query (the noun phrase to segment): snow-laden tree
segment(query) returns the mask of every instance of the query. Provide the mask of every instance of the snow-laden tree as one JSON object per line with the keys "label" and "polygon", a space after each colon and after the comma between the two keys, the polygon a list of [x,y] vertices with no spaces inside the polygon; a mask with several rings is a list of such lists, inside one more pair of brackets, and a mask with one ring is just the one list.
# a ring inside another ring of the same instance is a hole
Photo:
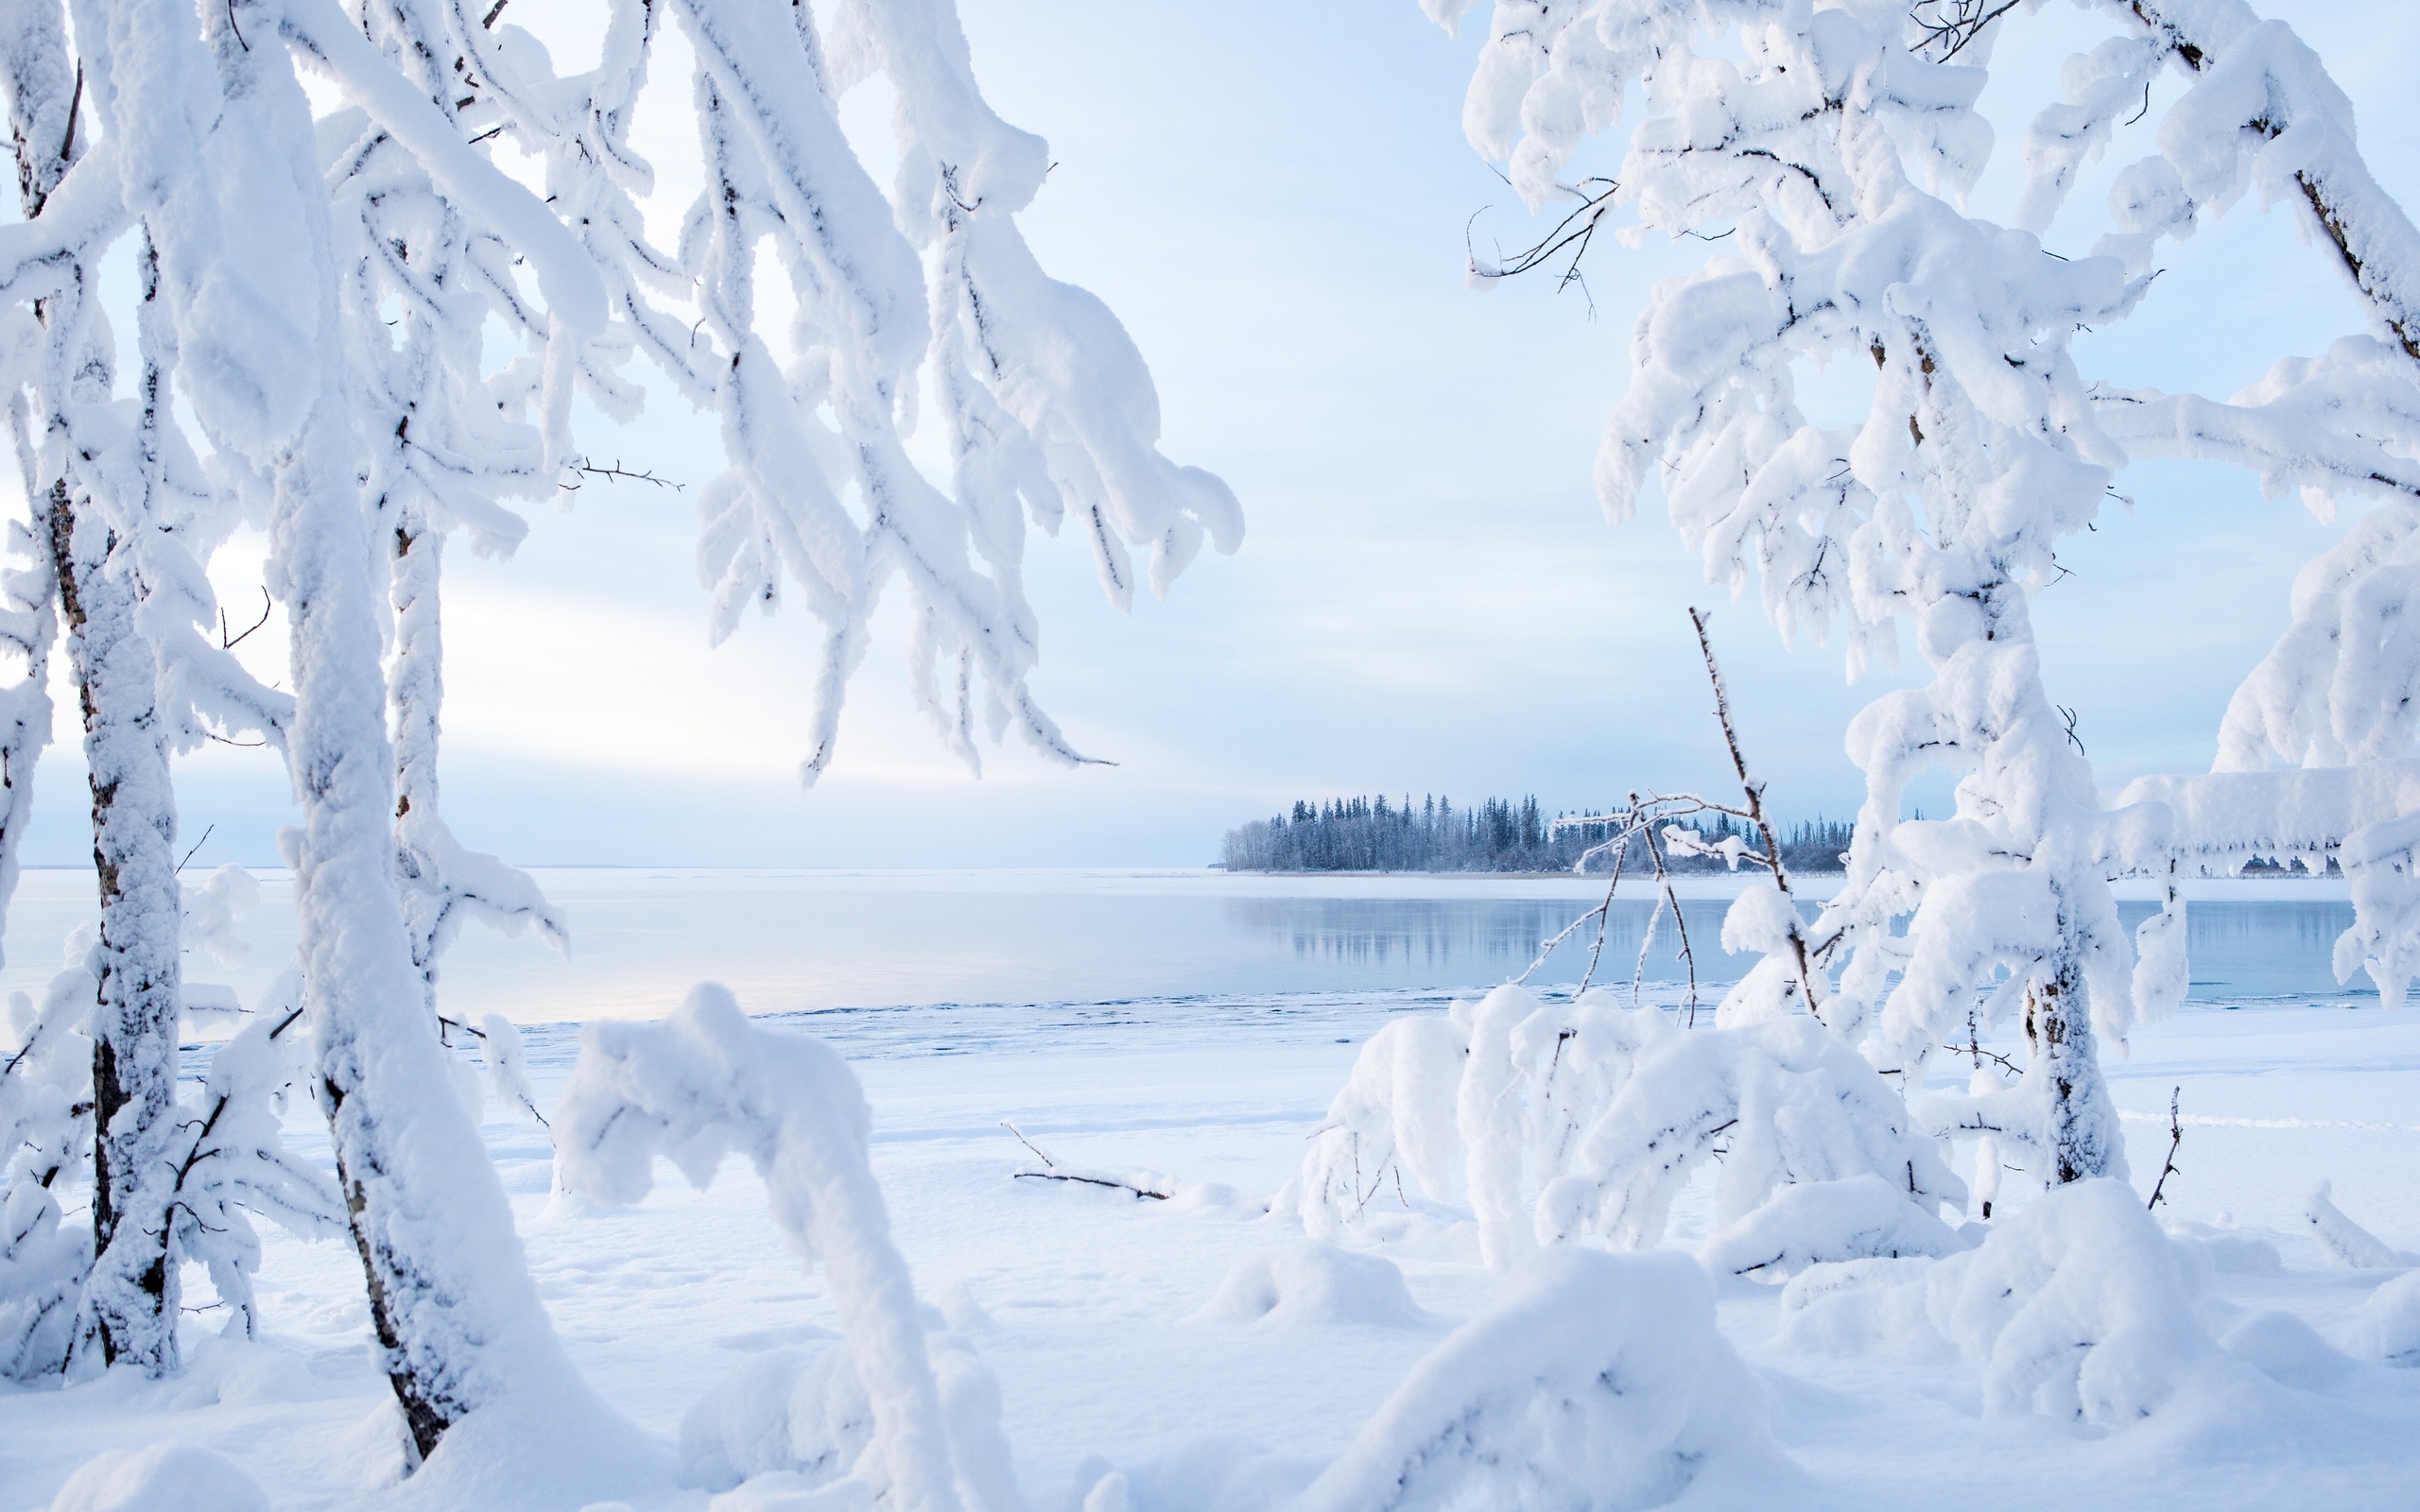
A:
{"label": "snow-laden tree", "polygon": [[[288,611],[295,707],[278,715],[305,822],[289,834],[320,1091],[387,1368],[418,1452],[480,1406],[567,1380],[430,1014],[438,953],[463,916],[562,927],[527,879],[456,844],[437,813],[440,543],[463,529],[477,549],[508,550],[521,524],[497,500],[574,485],[584,470],[568,424],[575,391],[625,417],[641,395],[616,369],[640,350],[724,421],[727,471],[701,490],[701,565],[717,592],[717,631],[795,579],[827,630],[807,779],[830,762],[841,695],[884,586],[904,577],[911,598],[913,683],[951,745],[972,761],[977,723],[1078,760],[1027,690],[1039,635],[1019,581],[1025,514],[1051,529],[1074,507],[1114,599],[1127,601],[1139,545],[1162,592],[1206,539],[1232,550],[1241,524],[1223,484],[1158,455],[1156,401],[1133,346],[1098,301],[1041,274],[1011,219],[1041,185],[1047,152],[984,107],[949,7],[804,9],[752,0],[686,3],[707,189],[673,253],[648,245],[635,203],[652,182],[627,138],[661,13],[645,2],[614,5],[599,68],[561,77],[537,40],[487,10],[435,0],[343,10],[321,0],[135,1],[78,9],[72,60],[56,8],[26,0],[14,31],[22,166],[60,143],[45,197],[0,237],[0,292],[39,311],[32,387],[50,431],[31,438],[28,490],[102,493],[72,428],[114,399],[105,329],[83,284],[117,238],[138,237],[146,274],[141,396],[114,431],[112,507],[161,506],[189,472],[167,395],[183,398],[207,451],[207,496],[269,526],[269,590]],[[889,196],[865,172],[838,124],[838,94],[880,72],[900,94],[905,176]],[[911,466],[906,445],[927,381],[948,428],[956,470],[946,490]],[[764,335],[752,281],[766,248],[789,276],[798,314],[782,344]],[[498,142],[543,163],[543,194],[498,169]],[[147,606],[150,578],[131,564],[102,574]],[[48,635],[32,609],[13,633],[37,656]],[[302,70],[327,84],[337,103],[315,116]],[[496,325],[524,351],[492,366]]]}
{"label": "snow-laden tree", "polygon": [[[142,368],[130,398],[116,393],[114,337],[95,296],[99,254],[128,228],[126,212],[80,203],[52,248],[13,379],[13,432],[43,568],[17,578],[26,624],[11,637],[28,653],[29,676],[9,728],[12,808],[20,816],[49,713],[41,691],[53,619],[65,627],[71,672],[83,716],[100,904],[94,1074],[95,1257],[79,1305],[103,1354],[162,1371],[175,1365],[176,1279],[173,1273],[175,1057],[182,1001],[171,756],[215,732],[254,732],[280,741],[291,700],[261,687],[199,630],[215,622],[216,602],[199,564],[232,526],[226,497],[204,478],[168,410],[178,338],[160,310],[159,266],[147,241],[139,250],[146,284],[136,317]],[[107,84],[71,72],[59,6],[11,5],[0,36],[24,215],[44,219],[105,109]],[[22,824],[0,830],[9,883]]]}
{"label": "snow-laden tree", "polygon": [[[1821,1016],[1887,1072],[1915,1077],[1976,1005],[1987,1024],[2020,1012],[2031,1054],[2020,1086],[1928,1103],[1942,1127],[1979,1135],[2048,1180],[2123,1172],[2122,1148],[2095,1062],[2094,1040],[2174,1005],[2187,986],[2182,903],[2174,889],[2129,951],[2109,897],[2111,876],[2231,869],[2255,854],[2338,858],[2354,879],[2359,919],[2338,949],[2342,974],[2366,962],[2391,1000],[2420,967],[2420,831],[2410,816],[2416,654],[2405,626],[2420,463],[2420,237],[2360,161],[2348,102],[2292,32],[2235,0],[2079,0],[2118,33],[2064,69],[2064,97],[2040,111],[2023,143],[2031,185],[2010,227],[1962,213],[1993,141],[1976,107],[1997,37],[2038,5],[1602,0],[1572,8],[1499,4],[1467,101],[1465,129],[1534,207],[1569,196],[1579,207],[1542,249],[1583,248],[1599,229],[1717,244],[1700,271],[1658,285],[1632,340],[1632,387],[1608,423],[1597,478],[1609,515],[1625,519],[1651,476],[1712,580],[1743,591],[1752,576],[1785,639],[1845,631],[1851,673],[1895,654],[1905,620],[1932,680],[1877,700],[1852,723],[1847,745],[1869,780],[1844,886],[1812,932],[1815,956],[1839,981]],[[2297,582],[2293,626],[2228,709],[2217,775],[2145,781],[2107,806],[2038,673],[2030,597],[2058,576],[2057,541],[2092,524],[2127,461],[2164,454],[2232,461],[2326,515],[2347,494],[2389,499]],[[2089,383],[2069,350],[2074,332],[2124,318],[2147,295],[2162,240],[2190,234],[2253,190],[2290,211],[2367,308],[2371,327],[2223,402]],[[2117,176],[2111,233],[2085,258],[2055,255],[2040,242],[2084,163],[2151,107],[2152,83],[2171,70],[2187,81],[2155,124],[2159,150]],[[1872,366],[1873,391],[1861,422],[1827,430],[1799,409],[1798,385],[1839,361]],[[1627,153],[1613,178],[1558,181],[1574,151],[1635,111]],[[1940,766],[1962,775],[1951,818],[1901,821],[1907,782]],[[1467,6],[1434,0],[1430,13],[1450,26]]]}
{"label": "snow-laden tree", "polygon": [[[1576,195],[1579,230],[1624,215],[1623,237],[1697,235],[1719,247],[1698,272],[1659,284],[1632,339],[1632,387],[1608,424],[1597,479],[1609,516],[1625,519],[1652,477],[1711,580],[1742,590],[1753,574],[1785,639],[1846,631],[1851,672],[1897,655],[1899,621],[1909,622],[1931,681],[1876,701],[1852,725],[1847,745],[1869,781],[1844,885],[1812,933],[1817,959],[1840,977],[1820,1015],[1890,1073],[1916,1078],[1988,980],[1987,1020],[2021,1009],[2030,1053],[2023,1087],[1971,1113],[2046,1180],[2123,1172],[2122,1142],[2096,1064],[2095,1031],[2121,1035],[2135,1011],[2128,949],[2106,882],[2113,856],[2139,838],[2101,808],[2087,766],[2042,683],[2031,626],[2031,594],[2057,576],[2056,541],[2094,522],[2127,451],[2105,431],[2069,349],[2073,332],[2129,313],[2149,284],[2113,256],[2066,259],[2030,233],[1963,214],[1957,201],[1983,169],[1992,131],[1974,107],[2006,8],[1600,0],[1573,9],[1500,4],[1466,104],[1465,129],[1533,207]],[[1862,421],[1826,430],[1800,409],[1798,387],[1806,365],[1871,364],[1873,389]],[[1632,90],[1642,112],[1613,179],[1564,186],[1556,177],[1586,138],[1624,123]],[[1901,822],[1906,784],[1929,766],[1960,772],[1957,814],[1945,820]],[[1431,6],[1449,24],[1461,6]]]}

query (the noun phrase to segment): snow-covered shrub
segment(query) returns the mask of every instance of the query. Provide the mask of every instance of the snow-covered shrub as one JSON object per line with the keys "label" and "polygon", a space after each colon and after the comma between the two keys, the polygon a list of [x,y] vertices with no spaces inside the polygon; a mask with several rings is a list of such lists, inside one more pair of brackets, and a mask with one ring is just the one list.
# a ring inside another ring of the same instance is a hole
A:
{"label": "snow-covered shrub", "polygon": [[1530,1258],[1512,1275],[1498,1304],[1458,1330],[1423,1360],[1295,1505],[1303,1512],[1380,1512],[1384,1509],[1465,1506],[1624,1509],[1659,1506],[1689,1494],[1696,1504],[1749,1504],[1796,1490],[1798,1474],[1771,1437],[1755,1381],[1716,1328],[1711,1283],[1698,1265],[1678,1254],[1621,1255],[1568,1246]]}
{"label": "snow-covered shrub", "polygon": [[1193,1321],[1221,1324],[1268,1323],[1285,1327],[1335,1324],[1405,1328],[1423,1326],[1431,1320],[1411,1297],[1399,1267],[1385,1258],[1307,1241],[1275,1252],[1249,1255],[1236,1263]]}
{"label": "snow-covered shrub", "polygon": [[1939,1332],[1981,1366],[1985,1403],[1990,1411],[2078,1418],[2104,1428],[2121,1428],[2156,1410],[2187,1376],[2209,1367],[2219,1351],[2195,1313],[2204,1273],[2147,1212],[2131,1186],[2112,1180],[2089,1180],[2052,1190],[1995,1228],[1980,1247],[1934,1263],[1924,1276],[1928,1316]]}
{"label": "snow-covered shrub", "polygon": [[[1533,1246],[1599,1233],[1628,1248],[1651,1247],[1662,1239],[1670,1204],[1704,1161],[1720,1159],[1716,1220],[1728,1230],[1794,1187],[1874,1178],[1844,1196],[1794,1203],[1772,1257],[1745,1256],[1738,1268],[1771,1268],[1787,1249],[1789,1266],[1890,1251],[1894,1235],[1912,1249],[1939,1249],[1946,1240],[1934,1210],[1965,1197],[1930,1140],[1916,1131],[1896,1091],[1844,1042],[1806,1017],[1754,1018],[1734,1027],[1684,1031],[1657,1008],[1624,1008],[1607,992],[1550,1005],[1510,984],[1442,1014],[1398,1018],[1366,1044],[1304,1164],[1297,1208],[1313,1237],[1336,1237],[1366,1222],[1372,1205],[1410,1204],[1410,1187],[1432,1203],[1467,1199],[1488,1263],[1504,1267]],[[1888,1216],[1878,1205],[1887,1192],[1908,1213]]]}
{"label": "snow-covered shrub", "polygon": [[[906,1263],[890,1241],[888,1212],[869,1161],[871,1117],[857,1081],[838,1054],[817,1039],[759,1029],[748,1022],[727,988],[700,983],[674,1014],[658,1023],[592,1022],[582,1028],[579,1058],[558,1104],[555,1124],[559,1181],[566,1191],[612,1203],[636,1202],[649,1190],[659,1152],[701,1187],[734,1148],[747,1155],[767,1185],[775,1219],[804,1260],[822,1263],[842,1328],[851,1387],[872,1402],[864,1447],[842,1457],[830,1415],[811,1419],[791,1452],[832,1451],[832,1463],[901,1508],[940,1509],[954,1505],[956,1484],[983,1485],[995,1442],[976,1430],[997,1419],[996,1390],[949,1397],[927,1350],[925,1319]],[[818,1381],[838,1381],[836,1361]]]}
{"label": "snow-covered shrub", "polygon": [[268,1512],[268,1503],[254,1482],[233,1461],[209,1449],[164,1441],[139,1451],[110,1450],[78,1469],[49,1504],[48,1512]]}

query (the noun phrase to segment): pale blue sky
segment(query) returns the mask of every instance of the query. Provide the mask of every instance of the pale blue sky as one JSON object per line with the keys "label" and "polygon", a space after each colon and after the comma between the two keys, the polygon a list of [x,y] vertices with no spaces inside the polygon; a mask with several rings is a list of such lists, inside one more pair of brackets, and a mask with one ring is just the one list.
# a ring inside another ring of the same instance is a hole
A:
{"label": "pale blue sky", "polygon": [[[1227,827],[1305,798],[1363,791],[1536,794],[1549,809],[1605,802],[1633,784],[1715,784],[1721,762],[1682,607],[1719,602],[1652,500],[1627,527],[1605,525],[1588,482],[1599,430],[1622,387],[1627,335],[1650,282],[1693,266],[1701,248],[1597,249],[1586,268],[1593,302],[1544,281],[1477,295],[1461,286],[1464,225],[1516,246],[1540,228],[1461,138],[1460,103],[1482,15],[1450,41],[1406,1],[1171,8],[1091,0],[966,0],[977,75],[1004,117],[1048,137],[1059,165],[1023,223],[1046,267],[1101,295],[1127,323],[1157,377],[1170,456],[1223,474],[1249,516],[1242,552],[1199,559],[1166,601],[1122,616],[1103,604],[1080,542],[1034,539],[1028,570],[1046,632],[1037,693],[1080,747],[1121,765],[1073,773],[1003,748],[978,782],[951,764],[905,701],[895,623],[857,677],[835,769],[812,794],[798,789],[812,627],[802,614],[754,622],[709,653],[688,497],[594,485],[568,515],[541,509],[515,561],[450,561],[446,807],[464,842],[529,864],[847,865],[1201,865]],[[2225,696],[2282,626],[2291,573],[2334,534],[2222,469],[2159,464],[2120,480],[2141,504],[2061,553],[2074,570],[2036,608],[2053,696],[2073,707],[2103,782],[2207,765]],[[2248,205],[2163,259],[2169,269],[2137,318],[2079,350],[2111,378],[2222,394],[2359,325],[2352,302],[2286,216]],[[1845,686],[1836,650],[1783,652],[1751,599],[1716,619],[1751,754],[1785,815],[1849,814],[1860,789],[1840,731],[1886,680]],[[2320,50],[2355,101],[2371,163],[2406,205],[2420,205],[2420,123],[2408,94],[2420,7],[2271,3]],[[185,835],[220,826],[199,861],[270,861],[269,830],[292,819],[283,775],[256,753],[214,748],[182,766]],[[2001,142],[1975,212],[2007,215],[2021,126],[2066,52],[2106,33],[2058,0],[2011,32],[1987,102]],[[591,452],[698,482],[717,467],[713,427],[663,396],[627,431],[585,416]],[[65,863],[89,854],[70,701],[62,698],[61,748],[42,765],[30,860]],[[665,215],[686,203],[685,64],[664,56],[653,108]],[[2148,125],[2121,142],[2048,238],[2055,249],[2089,248],[2108,175],[2147,148]],[[256,593],[258,544],[238,543],[216,573],[232,607]],[[539,16],[566,62],[579,44],[571,5]],[[854,126],[880,136],[879,90],[849,102]],[[274,678],[282,653],[264,634],[255,664]]]}

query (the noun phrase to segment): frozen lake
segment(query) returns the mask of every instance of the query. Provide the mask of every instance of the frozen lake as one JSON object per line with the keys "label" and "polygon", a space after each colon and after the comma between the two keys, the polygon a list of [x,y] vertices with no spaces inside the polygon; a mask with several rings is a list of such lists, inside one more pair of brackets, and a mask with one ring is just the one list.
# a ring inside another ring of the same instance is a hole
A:
{"label": "frozen lake", "polygon": [[[1394,1005],[1495,985],[1522,971],[1547,938],[1602,898],[1602,881],[1562,877],[1236,875],[1201,871],[931,871],[563,869],[537,873],[551,898],[571,916],[574,949],[561,957],[530,935],[514,940],[472,924],[447,955],[444,1003],[457,1015],[501,1012],[524,1023],[662,1015],[700,978],[726,982],[752,1013],[959,1005],[1140,1008],[1223,1003],[1309,1006],[1322,999]],[[2204,1002],[2290,998],[2375,1002],[2365,975],[2340,988],[2329,966],[2334,939],[2352,919],[2341,882],[2199,883],[2188,913],[2194,997]],[[89,871],[26,871],[9,917],[0,990],[40,991],[69,931],[95,915]],[[287,876],[263,871],[263,902],[243,926],[253,946],[249,965],[231,971],[197,956],[186,963],[191,978],[233,985],[248,1002],[290,957],[295,936]],[[1720,878],[1692,882],[1685,910],[1702,985],[1720,990],[1750,964],[1720,950],[1720,919],[1737,884]],[[1652,903],[1627,890],[1616,906],[1599,982],[1628,983]],[[1532,979],[1540,986],[1572,985],[1585,969],[1591,928],[1562,946]],[[1668,920],[1645,970],[1648,981],[1673,987],[1682,979]],[[2129,927],[2152,909],[2147,901],[2120,904]]]}

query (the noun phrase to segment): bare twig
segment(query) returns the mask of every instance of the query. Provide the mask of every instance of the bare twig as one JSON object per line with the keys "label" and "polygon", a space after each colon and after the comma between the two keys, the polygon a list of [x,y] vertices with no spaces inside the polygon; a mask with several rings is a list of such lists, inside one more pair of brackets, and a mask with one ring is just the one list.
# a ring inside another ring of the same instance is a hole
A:
{"label": "bare twig", "polygon": [[1593,176],[1576,186],[1562,186],[1564,190],[1581,199],[1582,203],[1535,244],[1507,259],[1483,267],[1469,245],[1469,232],[1466,227],[1466,254],[1472,274],[1489,280],[1515,277],[1538,267],[1568,249],[1571,256],[1557,282],[1557,291],[1576,284],[1587,291],[1579,266],[1605,215],[1610,213],[1619,185],[1613,180]]}
{"label": "bare twig", "polygon": [[2169,1176],[2182,1173],[2174,1163],[2174,1156],[2181,1145],[2182,1128],[2179,1108],[2181,1086],[2171,1090],[2171,1142],[2162,1171],[2147,1202],[2147,1210],[2156,1208],[2164,1199],[2164,1184]]}
{"label": "bare twig", "polygon": [[1007,1129],[1023,1144],[1041,1160],[1046,1167],[1055,1167],[1056,1161],[1046,1152],[1036,1145],[1011,1121],[1001,1120],[1001,1126]]}
{"label": "bare twig", "polygon": [[264,608],[259,619],[244,631],[231,636],[225,610],[222,605],[220,611],[222,637],[222,649],[230,650],[265,626],[273,612],[273,599],[267,589],[263,586]]}
{"label": "bare twig", "polygon": [[[583,458],[567,466],[567,472],[603,477],[610,482],[627,479],[661,488],[668,488],[678,492],[685,490],[685,484],[657,475],[651,471],[632,471],[625,469],[618,459],[611,467],[597,467]],[[577,491],[583,486],[578,482],[559,482],[559,488],[565,491]]]}
{"label": "bare twig", "polygon": [[1910,18],[1925,35],[1919,47],[1944,46],[1934,62],[1946,62],[1979,37],[1991,24],[2016,8],[2020,0],[1922,0],[1909,11]]}
{"label": "bare twig", "polygon": [[1686,610],[1695,629],[1715,696],[1717,716],[1745,796],[1750,817],[1765,840],[1767,862],[1776,886],[1789,906],[1789,936],[1799,986],[1809,1014],[1822,1023],[1821,1003],[1816,990],[1805,933],[1782,858],[1777,835],[1762,803],[1763,783],[1750,775],[1731,714],[1726,689],[1708,634],[1706,616],[1693,606]]}
{"label": "bare twig", "polygon": [[199,838],[179,863],[175,870],[179,875],[207,841],[215,831],[215,823],[206,827],[202,836]]}
{"label": "bare twig", "polygon": [[1020,1171],[1013,1174],[1013,1179],[1041,1179],[1092,1185],[1129,1192],[1138,1199],[1167,1200],[1173,1194],[1148,1189],[1130,1182],[1103,1177],[1051,1171]]}

